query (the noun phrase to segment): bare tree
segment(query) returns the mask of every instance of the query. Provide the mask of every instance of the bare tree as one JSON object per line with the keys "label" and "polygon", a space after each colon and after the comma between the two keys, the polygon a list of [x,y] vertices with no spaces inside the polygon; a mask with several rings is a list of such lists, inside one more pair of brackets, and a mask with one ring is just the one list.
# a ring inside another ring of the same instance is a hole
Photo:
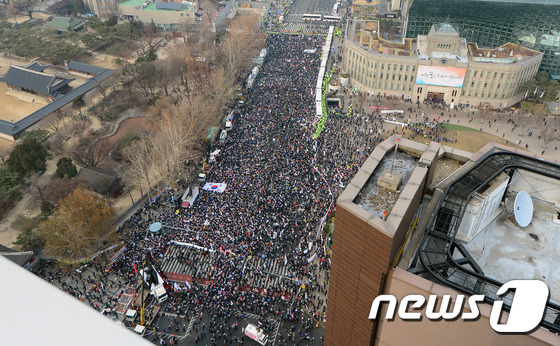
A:
{"label": "bare tree", "polygon": [[101,101],[100,102],[92,106],[88,109],[88,113],[98,118],[101,123],[103,127],[108,116],[108,112],[106,110],[105,102]]}
{"label": "bare tree", "polygon": [[255,52],[265,45],[265,37],[263,33],[254,29],[258,26],[258,22],[256,18],[247,16],[242,19],[232,22],[229,31],[224,40],[222,45],[221,54],[222,62],[227,71],[234,80],[250,66],[251,62],[250,57],[254,56]]}
{"label": "bare tree", "polygon": [[530,114],[522,115],[520,114],[517,120],[517,123],[521,128],[523,132],[527,126],[534,123],[535,121],[534,116],[533,116]]}
{"label": "bare tree", "polygon": [[32,15],[34,8],[38,1],[39,0],[12,0],[12,5],[13,3],[14,7],[22,11],[26,11],[30,19],[33,19]]}
{"label": "bare tree", "polygon": [[131,185],[135,185],[139,186],[142,193],[142,186],[147,186],[148,190],[147,193],[150,193],[157,183],[158,179],[155,169],[156,162],[154,160],[153,146],[151,140],[146,137],[144,137],[128,146],[125,150],[124,155],[126,158],[126,170],[124,176],[126,181]]}
{"label": "bare tree", "polygon": [[558,132],[558,128],[560,125],[560,118],[556,117],[548,117],[550,118],[539,123],[540,136],[543,141],[545,149],[549,143],[556,140],[560,140],[560,132]]}
{"label": "bare tree", "polygon": [[9,156],[10,153],[13,147],[11,146],[4,145],[0,145],[0,166],[4,165]]}
{"label": "bare tree", "polygon": [[34,172],[25,178],[26,182],[28,186],[28,191],[30,195],[34,198],[39,201],[41,201],[45,199],[44,189],[46,184],[40,182],[40,178],[42,174],[38,172]]}
{"label": "bare tree", "polygon": [[74,160],[79,164],[83,166],[96,166],[107,158],[112,146],[110,142],[106,139],[97,140],[93,136],[90,136],[79,139],[78,142],[71,148],[71,155]]}

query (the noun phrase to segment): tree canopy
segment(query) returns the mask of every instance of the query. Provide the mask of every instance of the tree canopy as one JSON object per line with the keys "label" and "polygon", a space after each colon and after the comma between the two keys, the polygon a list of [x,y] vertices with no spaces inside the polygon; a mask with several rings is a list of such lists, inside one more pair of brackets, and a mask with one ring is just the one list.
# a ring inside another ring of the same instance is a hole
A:
{"label": "tree canopy", "polygon": [[44,221],[39,225],[39,233],[45,241],[45,252],[59,260],[72,261],[90,257],[104,247],[117,241],[117,236],[112,225],[114,214],[113,209],[104,198],[83,188],[79,188],[61,201],[59,206],[51,219]]}
{"label": "tree canopy", "polygon": [[549,79],[549,74],[545,71],[539,71],[533,78],[527,81],[522,85],[521,90],[527,94],[526,98],[531,99],[535,101],[551,101],[557,99],[557,91],[559,87],[559,83],[555,80]]}
{"label": "tree canopy", "polygon": [[76,166],[73,164],[71,159],[66,157],[62,157],[57,163],[57,169],[55,173],[57,177],[61,179],[65,177],[72,178],[76,176],[78,174]]}
{"label": "tree canopy", "polygon": [[0,170],[0,200],[10,200],[17,196],[19,192],[19,189],[21,185],[21,179],[18,173],[8,169],[7,167],[2,167]]}
{"label": "tree canopy", "polygon": [[9,159],[5,162],[11,170],[23,176],[27,175],[28,173],[36,171],[43,172],[46,170],[46,162],[49,157],[47,150],[34,138],[25,138],[22,143],[18,144],[11,153]]}

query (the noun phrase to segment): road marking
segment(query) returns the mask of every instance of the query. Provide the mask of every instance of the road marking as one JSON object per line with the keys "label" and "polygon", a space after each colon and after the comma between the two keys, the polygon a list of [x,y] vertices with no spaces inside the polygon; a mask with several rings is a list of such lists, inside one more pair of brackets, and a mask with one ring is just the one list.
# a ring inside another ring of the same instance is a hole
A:
{"label": "road marking", "polygon": [[191,318],[191,320],[187,328],[187,330],[185,336],[187,336],[191,334],[192,328],[194,324],[198,319],[199,317],[199,315],[198,315],[201,309],[199,306],[195,312],[197,313]]}

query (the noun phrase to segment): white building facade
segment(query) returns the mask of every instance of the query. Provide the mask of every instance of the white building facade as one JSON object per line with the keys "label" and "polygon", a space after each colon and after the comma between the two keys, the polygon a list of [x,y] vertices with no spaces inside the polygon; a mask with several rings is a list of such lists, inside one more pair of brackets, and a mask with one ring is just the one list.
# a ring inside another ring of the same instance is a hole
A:
{"label": "white building facade", "polygon": [[522,84],[536,75],[542,59],[542,53],[510,43],[491,49],[479,48],[476,43],[469,43],[459,36],[457,28],[449,23],[435,24],[427,35],[419,35],[417,39],[405,39],[401,42],[394,42],[385,40],[379,36],[379,23],[375,21],[355,21],[347,27],[342,71],[350,74],[352,85],[359,90],[386,95],[391,95],[417,102],[433,101],[452,106],[462,103],[476,106],[483,105],[495,108],[509,107],[521,101],[526,94],[521,89]]}

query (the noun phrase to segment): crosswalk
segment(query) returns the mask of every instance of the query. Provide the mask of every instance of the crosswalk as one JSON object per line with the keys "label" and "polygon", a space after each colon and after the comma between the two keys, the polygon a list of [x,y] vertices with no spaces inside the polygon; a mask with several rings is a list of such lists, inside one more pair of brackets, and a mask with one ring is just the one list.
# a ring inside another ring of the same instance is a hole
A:
{"label": "crosswalk", "polygon": [[300,23],[288,22],[281,25],[274,27],[271,31],[286,33],[292,33],[313,34],[324,34],[328,33],[328,27],[318,26]]}
{"label": "crosswalk", "polygon": [[[209,281],[216,275],[218,269],[213,264],[213,258],[217,253],[192,247],[173,244],[169,246],[160,264],[161,270],[165,273],[171,281],[183,282],[187,280],[191,281],[193,277],[203,278]],[[288,282],[298,282],[291,267],[290,263],[284,264],[284,261],[279,258],[263,257],[248,257],[245,261],[241,270],[244,277],[249,278],[249,282],[251,287],[259,289],[273,290],[282,287]]]}
{"label": "crosswalk", "polygon": [[[182,276],[196,277],[211,278],[213,274],[212,259],[213,253],[200,249],[173,244],[169,246],[168,250],[160,262],[161,270],[166,273],[171,273],[178,274]],[[170,280],[175,281],[172,277]]]}
{"label": "crosswalk", "polygon": [[303,14],[288,14],[285,19],[287,21],[303,21]]}
{"label": "crosswalk", "polygon": [[243,274],[246,275],[252,275],[252,282],[251,286],[261,288],[270,289],[280,287],[286,281],[297,281],[288,265],[286,265],[279,259],[258,257],[247,259],[244,265]]}

